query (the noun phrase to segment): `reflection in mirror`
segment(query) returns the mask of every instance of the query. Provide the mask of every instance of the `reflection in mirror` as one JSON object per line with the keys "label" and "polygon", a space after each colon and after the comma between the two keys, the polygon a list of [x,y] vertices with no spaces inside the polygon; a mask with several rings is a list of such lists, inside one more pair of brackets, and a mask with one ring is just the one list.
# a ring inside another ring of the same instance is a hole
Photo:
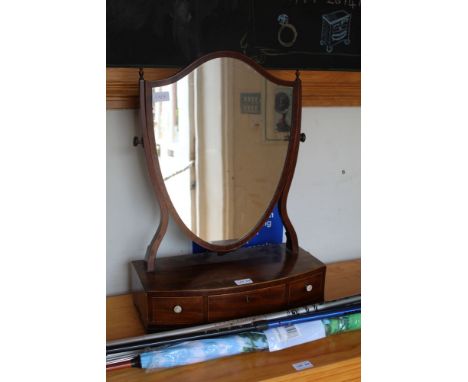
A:
{"label": "reflection in mirror", "polygon": [[292,119],[292,87],[281,86],[269,81],[248,65],[234,58],[222,57],[205,62],[189,74],[172,84],[152,89],[152,97],[154,132],[159,163],[166,188],[176,211],[181,219],[192,232],[206,242],[222,245],[237,241],[249,233],[259,222],[271,202],[279,183],[287,154]]}

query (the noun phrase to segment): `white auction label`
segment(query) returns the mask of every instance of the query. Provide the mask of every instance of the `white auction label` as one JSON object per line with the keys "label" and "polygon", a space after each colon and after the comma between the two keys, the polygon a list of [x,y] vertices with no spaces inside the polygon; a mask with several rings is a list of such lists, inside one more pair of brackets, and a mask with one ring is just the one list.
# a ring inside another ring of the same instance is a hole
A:
{"label": "white auction label", "polygon": [[303,362],[295,363],[292,365],[296,371],[298,371],[313,367],[313,364],[309,361],[301,361]]}
{"label": "white auction label", "polygon": [[295,325],[289,325],[291,326],[286,326],[277,328],[278,333],[279,335],[280,341],[285,342],[300,336],[299,328]]}
{"label": "white auction label", "polygon": [[245,279],[235,280],[235,284],[237,285],[241,285],[250,284],[254,282],[249,278]]}

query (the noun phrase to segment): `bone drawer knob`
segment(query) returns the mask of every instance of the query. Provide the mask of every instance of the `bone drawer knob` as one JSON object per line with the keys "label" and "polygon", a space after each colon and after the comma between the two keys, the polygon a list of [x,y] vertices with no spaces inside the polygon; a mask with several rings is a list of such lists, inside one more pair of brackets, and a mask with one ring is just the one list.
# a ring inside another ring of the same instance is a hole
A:
{"label": "bone drawer knob", "polygon": [[312,291],[313,287],[310,283],[309,285],[306,286],[306,291],[308,292]]}
{"label": "bone drawer knob", "polygon": [[176,305],[173,310],[174,310],[174,312],[178,314],[182,312],[182,307],[180,305]]}

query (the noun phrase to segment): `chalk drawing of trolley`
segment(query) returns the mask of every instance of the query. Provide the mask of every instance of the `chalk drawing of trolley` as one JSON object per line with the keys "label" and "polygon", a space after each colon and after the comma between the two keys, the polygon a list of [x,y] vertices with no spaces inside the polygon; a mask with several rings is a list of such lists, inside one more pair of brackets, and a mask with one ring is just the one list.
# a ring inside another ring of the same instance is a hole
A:
{"label": "chalk drawing of trolley", "polygon": [[346,45],[350,45],[350,34],[351,18],[351,14],[343,10],[339,10],[323,15],[322,16],[322,29],[320,45],[326,45],[326,50],[329,54],[332,52],[335,45],[342,43]]}

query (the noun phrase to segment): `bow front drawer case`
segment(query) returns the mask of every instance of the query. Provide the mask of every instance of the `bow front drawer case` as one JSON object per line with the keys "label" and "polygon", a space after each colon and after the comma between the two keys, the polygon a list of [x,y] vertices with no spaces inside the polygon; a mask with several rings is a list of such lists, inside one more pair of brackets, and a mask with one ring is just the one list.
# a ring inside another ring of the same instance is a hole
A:
{"label": "bow front drawer case", "polygon": [[292,308],[323,301],[325,273],[325,266],[319,261],[307,252],[301,249],[297,257],[289,256],[285,245],[274,245],[261,248],[249,248],[223,255],[211,253],[163,258],[158,261],[154,273],[146,272],[145,261],[133,261],[132,266],[132,279],[134,302],[147,331],[161,330],[224,320],[278,311],[285,307]]}

